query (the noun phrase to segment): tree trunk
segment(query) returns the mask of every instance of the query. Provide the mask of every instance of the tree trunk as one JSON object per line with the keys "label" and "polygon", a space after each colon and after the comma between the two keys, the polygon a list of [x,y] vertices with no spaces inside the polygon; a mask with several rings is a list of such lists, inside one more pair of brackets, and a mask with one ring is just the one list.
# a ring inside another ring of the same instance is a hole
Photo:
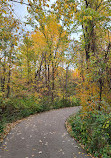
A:
{"label": "tree trunk", "polygon": [[7,91],[7,98],[9,98],[10,92],[10,78],[11,74],[10,65],[9,67],[9,71],[8,78]]}
{"label": "tree trunk", "polygon": [[68,78],[68,72],[69,64],[66,68],[66,80],[65,85],[66,97],[67,99],[67,90]]}
{"label": "tree trunk", "polygon": [[27,48],[27,84],[29,84],[29,74],[30,76],[29,72],[30,74],[29,65],[29,60],[28,49],[28,45]]}
{"label": "tree trunk", "polygon": [[5,92],[5,75],[6,71],[5,64],[4,62],[3,71],[3,77],[1,79],[1,84],[2,92]]}
{"label": "tree trunk", "polygon": [[103,85],[102,78],[100,78],[99,81],[99,88],[100,90],[99,95],[100,103],[98,109],[99,110],[101,110],[101,105],[102,97],[102,93]]}
{"label": "tree trunk", "polygon": [[28,79],[27,83],[29,84],[30,82],[29,75],[30,75],[29,64],[29,59],[27,62],[27,67],[28,71],[27,69],[28,73],[27,71],[28,75],[27,77]]}
{"label": "tree trunk", "polygon": [[47,66],[46,55],[46,51],[45,54],[45,82],[47,88]]}
{"label": "tree trunk", "polygon": [[[9,58],[9,67],[8,78],[7,91],[7,98],[9,98],[10,92],[10,82],[11,70],[11,53],[10,51]],[[12,50],[11,49],[11,51],[12,51]]]}
{"label": "tree trunk", "polygon": [[55,85],[54,84],[55,74],[55,70],[54,65],[52,60],[52,103],[54,100],[54,91]]}
{"label": "tree trunk", "polygon": [[50,94],[50,73],[49,62],[48,65],[48,97]]}
{"label": "tree trunk", "polygon": [[35,80],[37,77],[38,75],[38,79],[36,80],[40,80],[40,75],[42,67],[44,56],[44,54],[42,54],[42,58],[40,63],[39,70],[38,69],[35,75]]}

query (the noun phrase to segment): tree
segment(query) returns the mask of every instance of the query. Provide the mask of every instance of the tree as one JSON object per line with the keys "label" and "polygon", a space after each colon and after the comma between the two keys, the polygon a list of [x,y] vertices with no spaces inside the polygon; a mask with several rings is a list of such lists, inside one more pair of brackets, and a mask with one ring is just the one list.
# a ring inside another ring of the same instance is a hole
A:
{"label": "tree", "polygon": [[[101,104],[102,100],[102,96],[104,87],[104,77],[102,76],[106,76],[107,72],[106,69],[108,70],[109,69],[107,65],[110,61],[110,58],[109,53],[111,48],[111,44],[110,40],[106,40],[108,39],[104,37],[108,34],[110,34],[110,25],[109,23],[110,19],[109,14],[110,16],[110,3],[109,1],[99,0],[94,1],[90,0],[85,0],[81,1],[75,0],[71,0],[65,1],[57,0],[57,1],[54,6],[55,13],[57,13],[59,17],[60,21],[64,21],[64,25],[68,27],[69,25],[73,32],[74,31],[74,27],[72,26],[81,26],[83,34],[81,46],[82,52],[81,50],[77,51],[79,52],[79,56],[82,60],[82,63],[79,59],[79,64],[81,63],[81,73],[83,77],[82,77],[85,81],[87,84],[84,83],[85,89],[90,91],[86,94],[87,97],[89,92],[89,97],[85,100],[87,101],[92,94],[90,93],[91,91],[93,81],[95,84],[94,88],[95,87],[97,86],[97,92],[98,92],[96,100],[99,98],[99,103],[98,108],[100,109]],[[105,57],[106,55],[107,57],[107,61],[106,61]],[[86,61],[84,61],[84,56],[86,59]],[[83,74],[84,71],[84,76]]]}
{"label": "tree", "polygon": [[3,93],[3,95],[9,97],[11,90],[11,75],[12,63],[15,55],[14,52],[14,45],[18,44],[17,43],[17,38],[16,34],[18,29],[18,20],[14,19],[14,18],[10,9],[11,6],[7,3],[8,2],[4,0],[0,2],[2,7],[1,6],[0,14],[1,12],[0,20],[1,24],[2,24],[0,28],[0,47],[1,61],[0,59],[1,65],[1,90]]}
{"label": "tree", "polygon": [[[65,32],[61,25],[57,23],[57,17],[52,14],[47,17],[44,15],[45,16],[40,18],[42,18],[40,21],[37,19],[40,25],[37,30],[35,35],[34,34],[33,37],[34,41],[35,39],[36,44],[35,43],[36,47],[38,45],[39,47],[38,52],[39,50],[42,52],[39,52],[41,57],[40,57],[41,59],[39,71],[38,69],[37,72],[36,77],[38,73],[39,74],[39,79],[40,77],[41,66],[43,65],[43,59],[45,59],[45,76],[46,80],[45,83],[47,84],[48,90],[48,95],[50,95],[50,91],[52,96],[52,101],[54,100],[54,96],[55,86],[54,81],[55,83],[55,73],[57,68],[60,63],[60,59],[61,61],[65,50],[68,45],[67,43],[68,41],[68,35],[66,31]],[[38,33],[39,37],[37,39],[36,37]],[[35,38],[34,40],[34,36],[35,36]],[[50,78],[51,76],[51,80]],[[49,72],[46,72],[47,71]]]}

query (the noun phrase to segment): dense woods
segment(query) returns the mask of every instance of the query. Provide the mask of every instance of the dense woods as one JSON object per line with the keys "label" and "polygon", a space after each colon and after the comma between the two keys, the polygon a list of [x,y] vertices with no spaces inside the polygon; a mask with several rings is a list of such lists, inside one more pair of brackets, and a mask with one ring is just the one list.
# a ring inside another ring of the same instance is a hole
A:
{"label": "dense woods", "polygon": [[[56,108],[81,105],[83,107],[78,117],[76,115],[75,124],[72,118],[72,125],[75,132],[80,132],[82,139],[86,132],[92,133],[89,137],[97,138],[101,134],[100,143],[98,139],[94,145],[93,139],[91,149],[89,146],[89,151],[97,156],[106,158],[111,156],[111,143],[111,132],[110,134],[111,126],[111,47],[111,25],[110,21],[111,13],[110,9],[111,5],[109,0],[56,0],[55,3],[50,0],[29,0],[27,1],[23,0],[19,1],[7,0],[1,0],[0,3],[0,71],[1,74],[0,79],[0,117],[1,121],[0,126],[0,130],[2,133],[5,126],[5,123],[10,122],[35,113]],[[27,6],[27,10],[28,14],[26,23],[25,21],[25,26],[30,25],[33,29],[33,31],[26,31],[21,21],[14,16],[14,10],[11,2]],[[96,133],[92,128],[88,131],[88,125],[92,126],[91,121],[87,122],[87,118],[97,125],[98,124],[102,126],[98,129],[100,132]],[[78,40],[74,38],[72,40],[72,33],[82,32]],[[82,142],[84,144],[91,141],[91,138],[84,138]],[[79,121],[81,130],[76,128],[78,119]],[[94,146],[98,142],[98,147],[96,152]],[[104,138],[104,143],[100,144],[103,140]],[[96,120],[96,115],[98,116]]]}

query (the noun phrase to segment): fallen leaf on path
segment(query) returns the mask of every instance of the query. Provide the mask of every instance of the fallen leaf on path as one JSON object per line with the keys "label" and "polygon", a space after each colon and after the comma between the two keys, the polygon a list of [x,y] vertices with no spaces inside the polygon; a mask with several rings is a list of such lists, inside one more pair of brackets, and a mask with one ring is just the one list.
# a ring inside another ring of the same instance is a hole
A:
{"label": "fallen leaf on path", "polygon": [[35,151],[37,149],[32,149]]}
{"label": "fallen leaf on path", "polygon": [[31,156],[34,157],[34,155]]}
{"label": "fallen leaf on path", "polygon": [[48,142],[46,142],[45,145],[48,145]]}
{"label": "fallen leaf on path", "polygon": [[39,151],[39,154],[42,154],[42,151]]}
{"label": "fallen leaf on path", "polygon": [[42,143],[42,140],[39,140],[40,143]]}

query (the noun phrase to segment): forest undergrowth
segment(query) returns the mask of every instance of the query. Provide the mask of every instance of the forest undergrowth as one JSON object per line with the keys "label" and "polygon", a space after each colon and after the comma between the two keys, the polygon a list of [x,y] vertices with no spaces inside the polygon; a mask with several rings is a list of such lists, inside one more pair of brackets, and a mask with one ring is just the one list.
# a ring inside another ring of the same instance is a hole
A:
{"label": "forest undergrowth", "polygon": [[[28,116],[37,113],[52,109],[56,109],[64,107],[77,106],[82,106],[82,111],[73,118],[71,118],[71,124],[74,136],[81,141],[89,152],[100,158],[107,158],[111,157],[111,22],[111,9],[109,0],[61,0],[57,0],[53,2],[50,0],[28,0],[27,3],[23,0],[16,1],[10,0],[1,0],[0,5],[0,75],[0,132],[3,133],[6,124]],[[13,4],[21,6],[19,7],[27,6],[25,21],[23,19],[19,19],[15,14],[16,10]],[[32,26],[29,30],[28,26]],[[76,37],[77,33],[80,36]]]}

